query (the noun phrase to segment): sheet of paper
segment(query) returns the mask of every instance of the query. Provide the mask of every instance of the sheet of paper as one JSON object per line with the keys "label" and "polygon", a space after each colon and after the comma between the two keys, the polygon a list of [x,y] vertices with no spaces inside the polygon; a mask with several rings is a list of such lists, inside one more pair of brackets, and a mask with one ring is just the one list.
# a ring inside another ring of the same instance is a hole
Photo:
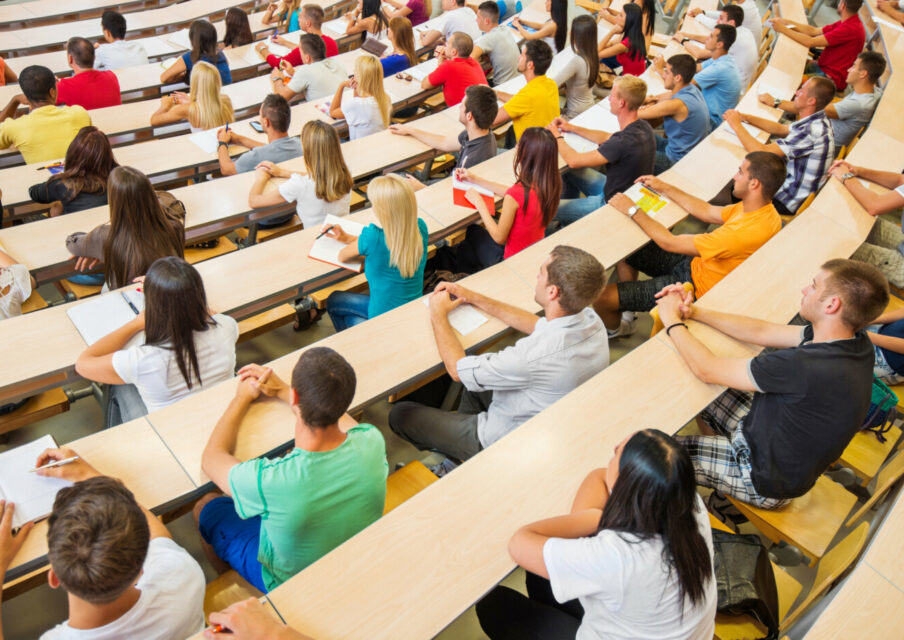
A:
{"label": "sheet of paper", "polygon": [[160,62],[160,66],[165,70],[170,68],[180,58],[175,57],[164,60]]}
{"label": "sheet of paper", "polygon": [[191,43],[189,37],[189,29],[182,29],[166,36],[166,39],[174,45],[181,49],[188,50],[192,49]]}
{"label": "sheet of paper", "polygon": [[[363,266],[361,262],[340,262],[339,253],[347,245],[325,235],[314,241],[308,257],[360,273]],[[365,227],[360,223],[331,215],[328,215],[325,220],[322,229],[332,225],[338,225],[348,234],[359,236]]]}
{"label": "sheet of paper", "polygon": [[480,186],[475,183],[468,181],[463,181],[453,177],[453,188],[465,191],[471,188],[473,188],[479,193],[486,196],[495,197],[493,191]]}
{"label": "sheet of paper", "polygon": [[615,133],[621,129],[616,116],[612,114],[608,97],[574,118],[572,122],[576,125],[591,129],[611,133]]}
{"label": "sheet of paper", "polygon": [[136,314],[129,305],[130,301],[139,312],[144,308],[143,295],[135,291],[114,291],[91,299],[67,310],[67,314],[75,327],[88,345],[94,344],[98,340],[131,321],[135,318]]}
{"label": "sheet of paper", "polygon": [[[265,61],[261,56],[255,49],[252,45],[251,45],[242,57],[243,60],[248,64],[254,66],[261,64]],[[271,51],[272,54],[272,48]]]}
{"label": "sheet of paper", "polygon": [[[488,318],[470,304],[462,304],[451,311],[448,316],[449,321],[451,325],[460,335],[465,336],[478,328],[487,322]],[[425,305],[429,307],[429,296],[425,296],[422,300]]]}
{"label": "sheet of paper", "polygon": [[438,67],[438,59],[434,58],[412,67],[407,70],[407,73],[411,75],[416,80],[420,82],[424,79]]}
{"label": "sheet of paper", "polygon": [[351,24],[343,17],[322,23],[322,30],[327,30],[340,35],[345,35],[349,24]]}
{"label": "sheet of paper", "polygon": [[654,217],[661,210],[668,205],[669,200],[662,195],[652,190],[640,183],[634,183],[629,189],[624,192],[624,195],[631,199],[635,204],[648,214]]}
{"label": "sheet of paper", "polygon": [[280,44],[272,40],[267,40],[266,43],[271,53],[279,57],[283,57],[289,54],[293,50]]}
{"label": "sheet of paper", "polygon": [[[738,141],[738,137],[735,131],[727,123],[723,121],[717,129],[717,134],[726,140]],[[755,138],[759,140],[765,132],[751,124],[747,123],[742,123],[743,128]]]}
{"label": "sheet of paper", "polygon": [[217,129],[215,128],[191,134],[188,139],[206,153],[210,154],[214,154],[217,152],[218,142],[216,134]]}
{"label": "sheet of paper", "polygon": [[30,521],[44,518],[50,514],[57,492],[61,489],[72,485],[71,482],[55,478],[46,478],[31,472],[39,455],[46,449],[58,446],[51,435],[46,435],[38,439],[0,454],[0,490],[4,499],[15,503],[13,527],[17,528]]}
{"label": "sheet of paper", "polygon": [[757,84],[756,95],[768,94],[777,99],[785,100],[789,100],[789,98],[786,91],[780,90],[767,83],[761,81]]}

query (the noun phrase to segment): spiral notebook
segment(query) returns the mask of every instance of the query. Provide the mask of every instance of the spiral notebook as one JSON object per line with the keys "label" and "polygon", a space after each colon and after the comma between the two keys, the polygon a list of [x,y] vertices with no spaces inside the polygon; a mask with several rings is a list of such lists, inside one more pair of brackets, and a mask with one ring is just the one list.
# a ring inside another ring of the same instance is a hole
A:
{"label": "spiral notebook", "polygon": [[88,345],[94,344],[98,340],[133,320],[145,307],[143,294],[135,290],[123,290],[109,293],[92,299],[70,308],[66,312],[75,327]]}

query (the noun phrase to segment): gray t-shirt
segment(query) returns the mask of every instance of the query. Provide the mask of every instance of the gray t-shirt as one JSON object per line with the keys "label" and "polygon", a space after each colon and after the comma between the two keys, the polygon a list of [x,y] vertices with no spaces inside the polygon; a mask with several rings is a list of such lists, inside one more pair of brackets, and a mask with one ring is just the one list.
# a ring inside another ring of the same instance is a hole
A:
{"label": "gray t-shirt", "polygon": [[517,45],[512,37],[508,32],[511,28],[502,26],[497,27],[479,37],[475,44],[488,56],[493,68],[493,81],[496,86],[518,75],[517,69],[520,52]]}
{"label": "gray t-shirt", "polygon": [[329,96],[335,93],[341,83],[348,78],[348,73],[340,63],[333,59],[327,59],[308,65],[303,65],[295,68],[293,76],[287,86],[295,93],[305,93],[305,98],[310,101]]}
{"label": "gray t-shirt", "polygon": [[859,93],[851,92],[840,101],[833,104],[839,119],[830,119],[834,135],[836,148],[849,144],[860,129],[868,124],[882,94],[881,89],[876,88],[870,93]]}
{"label": "gray t-shirt", "polygon": [[495,157],[497,150],[497,145],[495,137],[491,131],[486,135],[469,141],[467,131],[463,131],[458,135],[458,140],[461,146],[457,168],[470,168],[491,158]]}
{"label": "gray t-shirt", "polygon": [[298,136],[288,136],[276,140],[268,144],[254,148],[240,156],[235,162],[236,172],[241,173],[253,171],[260,162],[267,161],[278,163],[302,156],[302,146]]}
{"label": "gray t-shirt", "polygon": [[574,55],[555,76],[554,81],[560,86],[565,83],[566,93],[565,117],[572,119],[595,104],[592,88],[588,85],[590,69],[582,56]]}

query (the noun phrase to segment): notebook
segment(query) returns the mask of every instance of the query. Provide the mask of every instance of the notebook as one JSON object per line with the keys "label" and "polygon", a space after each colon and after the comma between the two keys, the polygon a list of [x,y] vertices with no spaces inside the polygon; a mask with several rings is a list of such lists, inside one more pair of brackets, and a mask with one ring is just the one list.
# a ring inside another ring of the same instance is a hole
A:
{"label": "notebook", "polygon": [[365,51],[372,54],[377,57],[381,57],[388,47],[389,45],[379,41],[378,39],[368,36],[361,48]]}
{"label": "notebook", "polygon": [[[448,319],[451,325],[460,335],[465,336],[478,328],[487,322],[489,319],[470,304],[462,304],[452,310],[448,315]],[[424,305],[429,307],[429,296],[422,297]]]}
{"label": "notebook", "polygon": [[210,129],[189,135],[189,140],[206,153],[211,154],[217,152],[218,145],[217,132],[217,128]]}
{"label": "notebook", "polygon": [[492,191],[470,182],[463,181],[453,178],[453,204],[475,210],[477,208],[467,199],[466,194],[468,189],[473,188],[481,195],[488,208],[491,213],[495,210],[496,206],[494,194]]}
{"label": "notebook", "polygon": [[431,59],[408,69],[407,73],[411,75],[415,80],[422,81],[438,67],[439,62],[437,58],[431,58]]}
{"label": "notebook", "polygon": [[67,310],[67,314],[75,327],[88,345],[94,344],[98,340],[133,320],[145,307],[143,294],[135,290],[113,291],[105,295],[93,298]]}
{"label": "notebook", "polygon": [[29,443],[9,450],[0,454],[0,499],[15,503],[15,510],[13,516],[13,528],[18,528],[28,522],[43,519],[51,513],[54,500],[58,491],[73,484],[65,480],[40,476],[30,471],[35,468],[38,457],[45,449],[58,447],[52,436],[46,435]]}
{"label": "notebook", "polygon": [[632,187],[625,191],[624,194],[646,213],[653,216],[669,204],[670,201],[661,194],[638,182],[633,184]]}
{"label": "notebook", "polygon": [[[343,262],[339,260],[339,252],[347,245],[325,235],[324,235],[315,240],[309,253],[310,258],[359,273],[363,270],[363,262]],[[332,225],[338,225],[348,234],[359,236],[364,228],[363,224],[328,214],[320,231]]]}

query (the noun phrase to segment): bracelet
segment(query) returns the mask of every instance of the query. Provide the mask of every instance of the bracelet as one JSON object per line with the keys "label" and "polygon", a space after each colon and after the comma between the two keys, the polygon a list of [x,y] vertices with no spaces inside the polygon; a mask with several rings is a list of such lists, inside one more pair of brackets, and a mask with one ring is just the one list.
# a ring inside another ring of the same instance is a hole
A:
{"label": "bracelet", "polygon": [[564,139],[564,136],[562,135],[558,135],[560,136],[555,136],[556,141],[557,140],[560,140]]}
{"label": "bracelet", "polygon": [[666,335],[670,337],[670,331],[674,328],[680,326],[686,328],[684,329],[688,329],[688,325],[683,322],[678,322],[673,324],[666,328]]}
{"label": "bracelet", "polygon": [[685,37],[681,39],[681,43],[682,45],[692,39],[688,37]]}

